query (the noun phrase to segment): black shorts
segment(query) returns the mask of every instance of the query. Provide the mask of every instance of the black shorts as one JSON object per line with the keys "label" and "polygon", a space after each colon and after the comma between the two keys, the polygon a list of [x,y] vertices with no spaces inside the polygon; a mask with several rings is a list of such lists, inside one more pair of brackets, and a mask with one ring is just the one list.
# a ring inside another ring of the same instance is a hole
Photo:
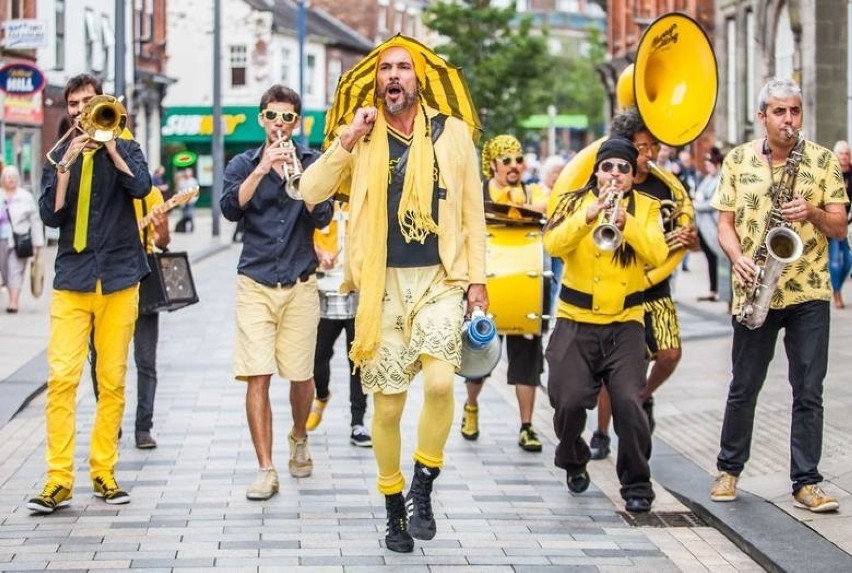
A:
{"label": "black shorts", "polygon": [[[543,353],[542,337],[537,335],[529,338],[522,335],[507,335],[500,338],[505,338],[506,356],[508,362],[507,373],[507,382],[512,385],[536,386],[540,385],[544,362]],[[484,379],[470,380],[470,382],[481,383]]]}

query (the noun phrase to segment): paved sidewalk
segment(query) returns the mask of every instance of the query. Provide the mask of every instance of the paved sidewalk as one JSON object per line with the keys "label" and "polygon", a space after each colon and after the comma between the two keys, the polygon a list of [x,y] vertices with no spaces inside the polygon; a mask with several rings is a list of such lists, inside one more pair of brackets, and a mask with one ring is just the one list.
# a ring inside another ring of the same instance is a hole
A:
{"label": "paved sidewalk", "polygon": [[[482,435],[476,444],[461,440],[456,419],[448,444],[447,465],[434,490],[439,535],[431,542],[417,542],[414,554],[399,555],[383,549],[384,501],[375,489],[375,464],[371,451],[350,446],[342,339],[333,366],[333,397],[322,425],[311,436],[314,476],[297,480],[286,476],[287,383],[272,384],[276,416],[276,462],[282,473],[282,493],[267,502],[248,502],[244,492],[254,475],[256,462],[244,418],[244,386],[232,380],[234,271],[239,249],[233,248],[192,265],[201,303],[162,317],[159,363],[160,375],[154,431],[161,447],[146,451],[133,449],[131,433],[135,400],[133,363],[128,373],[128,399],[117,479],[132,493],[132,504],[110,507],[92,496],[87,477],[86,458],[94,404],[88,379],[80,383],[76,482],[73,505],[49,516],[32,516],[22,505],[42,483],[44,468],[43,393],[0,429],[0,570],[49,569],[182,571],[213,567],[234,570],[368,571],[378,567],[403,571],[433,570],[532,571],[551,569],[673,571],[677,570],[754,571],[760,567],[713,527],[706,525],[657,485],[656,518],[669,518],[672,527],[632,527],[625,522],[612,461],[595,462],[591,468],[593,484],[587,493],[572,498],[564,484],[564,473],[552,466],[553,447],[545,397],[540,397],[536,421],[546,440],[543,454],[529,454],[517,448],[517,407],[501,366],[482,393]],[[404,420],[404,466],[408,475],[420,393],[414,389]],[[458,413],[465,388],[459,383],[456,395]],[[34,357],[20,350],[22,364]]]}

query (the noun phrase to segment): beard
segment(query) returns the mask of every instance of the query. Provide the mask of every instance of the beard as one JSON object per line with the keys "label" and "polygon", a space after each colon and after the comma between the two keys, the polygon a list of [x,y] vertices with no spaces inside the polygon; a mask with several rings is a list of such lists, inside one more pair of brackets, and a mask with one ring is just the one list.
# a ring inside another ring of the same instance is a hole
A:
{"label": "beard", "polygon": [[398,103],[389,103],[387,98],[388,90],[391,86],[387,86],[379,92],[379,96],[384,102],[386,110],[392,115],[399,115],[414,105],[417,100],[417,94],[416,90],[406,91],[405,88],[397,84],[393,84],[394,87],[398,87],[403,92],[403,101]]}

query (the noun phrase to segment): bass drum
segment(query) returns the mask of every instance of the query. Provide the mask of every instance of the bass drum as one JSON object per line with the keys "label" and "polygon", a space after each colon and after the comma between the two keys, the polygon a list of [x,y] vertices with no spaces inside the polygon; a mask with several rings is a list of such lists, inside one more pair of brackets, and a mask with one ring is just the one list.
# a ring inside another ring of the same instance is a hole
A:
{"label": "bass drum", "polygon": [[321,319],[340,320],[354,319],[357,308],[358,300],[358,293],[352,292],[345,294],[338,292],[343,280],[343,271],[339,267],[330,271],[318,274],[318,288],[320,300],[320,315]]}
{"label": "bass drum", "polygon": [[488,225],[486,249],[487,283],[489,302],[489,313],[493,316],[499,335],[541,335],[547,328],[550,309],[550,258],[544,254],[541,228],[537,225],[526,226],[510,225]]}

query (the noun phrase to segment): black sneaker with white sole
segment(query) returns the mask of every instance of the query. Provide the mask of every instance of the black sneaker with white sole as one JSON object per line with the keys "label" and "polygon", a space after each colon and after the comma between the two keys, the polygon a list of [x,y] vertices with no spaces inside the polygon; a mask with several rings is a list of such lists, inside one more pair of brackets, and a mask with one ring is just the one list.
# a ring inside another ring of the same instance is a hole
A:
{"label": "black sneaker with white sole", "polygon": [[350,443],[355,446],[360,447],[372,447],[372,442],[371,437],[367,429],[364,425],[353,425],[350,437]]}

